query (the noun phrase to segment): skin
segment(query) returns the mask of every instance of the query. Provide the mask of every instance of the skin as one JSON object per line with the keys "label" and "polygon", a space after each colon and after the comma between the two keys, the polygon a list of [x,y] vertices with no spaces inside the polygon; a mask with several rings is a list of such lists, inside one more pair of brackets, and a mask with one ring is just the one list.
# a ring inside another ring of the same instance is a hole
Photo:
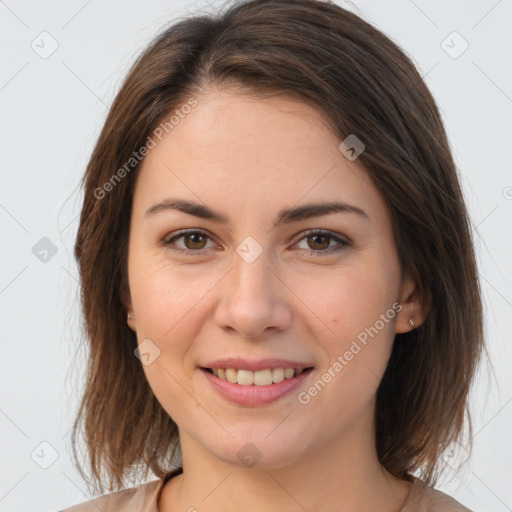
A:
{"label": "skin", "polygon": [[[338,149],[341,139],[330,129],[327,116],[311,105],[288,96],[260,99],[225,89],[212,89],[195,97],[199,104],[170,131],[145,158],[136,180],[131,216],[128,267],[130,294],[126,301],[130,327],[136,332],[139,344],[148,337],[161,353],[151,364],[142,366],[154,394],[179,427],[184,473],[166,483],[158,503],[159,511],[207,510],[228,512],[238,510],[281,512],[301,510],[357,512],[397,512],[405,501],[411,483],[392,477],[378,462],[374,440],[374,409],[377,389],[388,362],[395,333],[411,330],[410,317],[418,327],[424,318],[420,305],[413,299],[417,285],[401,273],[389,213],[384,200],[356,160],[350,162]],[[216,393],[197,366],[223,356],[244,356],[249,359],[276,357],[305,361],[315,368],[299,390],[307,390],[351,345],[359,333],[374,324],[396,302],[403,307],[306,406],[298,401],[296,391],[268,405],[251,407],[233,404]],[[272,222],[280,209],[320,201],[344,201],[365,211],[368,218],[352,213],[338,212],[274,227]],[[170,197],[202,203],[229,218],[229,226],[175,210],[165,210],[150,216],[144,214],[152,205]],[[260,256],[250,264],[237,254],[236,247],[249,235],[263,248]],[[249,441],[262,453],[259,462],[249,469],[236,454]],[[180,237],[167,246],[161,242],[184,228],[205,230],[207,237]],[[323,229],[351,243],[342,247],[336,239],[302,234],[309,229]],[[176,253],[172,247],[197,251],[190,255]]]}

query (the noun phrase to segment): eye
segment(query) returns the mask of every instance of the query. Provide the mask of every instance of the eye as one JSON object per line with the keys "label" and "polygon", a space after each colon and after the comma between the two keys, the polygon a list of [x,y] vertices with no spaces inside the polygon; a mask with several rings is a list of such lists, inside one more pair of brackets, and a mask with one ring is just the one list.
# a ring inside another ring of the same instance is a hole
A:
{"label": "eye", "polygon": [[[322,253],[332,253],[340,251],[351,244],[347,241],[325,230],[311,230],[302,235],[304,236],[298,241],[306,240],[309,248],[298,248],[314,255],[322,255]],[[173,236],[165,238],[162,242],[164,246],[175,246],[170,248],[174,251],[181,253],[198,255],[202,249],[207,248],[207,240],[212,238],[207,233],[201,230],[186,230],[178,233]],[[176,241],[183,239],[185,247],[183,248],[176,246]],[[331,245],[333,241],[337,243],[333,248]]]}
{"label": "eye", "polygon": [[[347,241],[327,231],[321,230],[312,230],[307,232],[299,242],[305,240],[308,247],[300,249],[306,251],[311,254],[318,255],[322,255],[322,253],[331,253],[340,251],[351,244]],[[331,245],[333,241],[338,243],[333,248]]]}
{"label": "eye", "polygon": [[170,238],[168,237],[161,242],[166,246],[174,245],[177,240],[183,239],[186,248],[175,247],[171,247],[171,249],[177,252],[189,254],[196,253],[205,248],[207,239],[211,238],[206,232],[199,230],[190,230],[186,231],[182,231]]}

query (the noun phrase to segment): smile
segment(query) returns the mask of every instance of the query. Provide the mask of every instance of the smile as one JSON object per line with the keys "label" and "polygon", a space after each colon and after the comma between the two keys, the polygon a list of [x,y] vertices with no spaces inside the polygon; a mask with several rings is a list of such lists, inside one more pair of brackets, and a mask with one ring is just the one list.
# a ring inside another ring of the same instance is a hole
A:
{"label": "smile", "polygon": [[218,395],[229,401],[240,405],[251,406],[266,405],[278,400],[290,394],[300,386],[309,376],[313,372],[313,367],[296,370],[292,368],[278,368],[259,370],[255,371],[229,368],[225,369],[219,368],[214,369],[201,367],[200,371]]}

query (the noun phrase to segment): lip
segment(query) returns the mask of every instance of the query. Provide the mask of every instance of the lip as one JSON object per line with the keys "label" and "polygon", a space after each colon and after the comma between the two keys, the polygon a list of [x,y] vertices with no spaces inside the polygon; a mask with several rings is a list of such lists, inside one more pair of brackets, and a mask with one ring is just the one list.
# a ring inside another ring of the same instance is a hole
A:
{"label": "lip", "polygon": [[[289,394],[301,385],[308,377],[313,370],[313,368],[304,371],[291,379],[285,379],[281,382],[263,386],[234,384],[224,380],[210,373],[205,368],[200,368],[200,371],[212,386],[221,396],[230,401],[241,405],[254,406],[269,404]],[[263,368],[256,369],[265,369],[270,367],[268,365]],[[250,369],[248,368],[237,368],[240,369]],[[286,366],[289,368],[294,366]]]}
{"label": "lip", "polygon": [[230,357],[204,363],[200,365],[200,367],[213,368],[221,368],[225,369],[230,368],[255,371],[268,369],[281,368],[292,368],[299,371],[309,367],[313,367],[313,364],[290,360],[274,358],[261,359],[257,361],[252,361],[237,357]]}

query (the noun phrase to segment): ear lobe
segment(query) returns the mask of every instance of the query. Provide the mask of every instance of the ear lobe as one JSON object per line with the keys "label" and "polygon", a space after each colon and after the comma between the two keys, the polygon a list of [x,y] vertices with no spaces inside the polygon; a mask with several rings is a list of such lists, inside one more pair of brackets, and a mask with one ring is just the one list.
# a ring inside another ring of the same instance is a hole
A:
{"label": "ear lobe", "polygon": [[408,276],[403,283],[401,296],[399,301],[402,307],[397,317],[396,326],[396,333],[405,333],[419,327],[424,321],[426,316],[425,305],[420,302],[418,290],[416,283]]}
{"label": "ear lobe", "polygon": [[121,295],[121,301],[125,309],[127,316],[127,323],[130,328],[136,333],[136,321],[135,316],[131,299],[129,292],[125,290]]}
{"label": "ear lobe", "polygon": [[132,314],[128,313],[127,316],[127,323],[131,330],[135,333],[136,333],[136,323],[135,318]]}
{"label": "ear lobe", "polygon": [[136,319],[133,312],[133,309],[130,307],[131,308],[127,309],[127,323],[131,330],[135,332],[136,332]]}

